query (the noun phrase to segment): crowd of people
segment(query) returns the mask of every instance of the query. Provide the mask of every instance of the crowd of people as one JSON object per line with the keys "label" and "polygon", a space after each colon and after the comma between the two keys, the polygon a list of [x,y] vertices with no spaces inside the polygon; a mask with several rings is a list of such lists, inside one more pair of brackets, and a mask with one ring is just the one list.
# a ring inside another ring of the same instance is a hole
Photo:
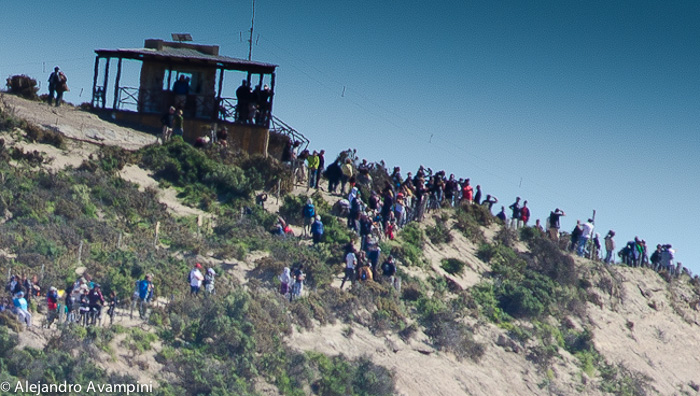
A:
{"label": "crowd of people", "polygon": [[267,126],[270,121],[271,99],[273,95],[271,88],[266,84],[262,85],[258,84],[253,90],[249,81],[244,79],[236,91],[236,97],[237,101],[235,121],[238,123],[263,126]]}
{"label": "crowd of people", "polygon": [[[49,287],[46,291],[42,290],[36,275],[30,280],[25,276],[12,275],[6,284],[5,289],[9,296],[0,301],[0,312],[7,312],[15,316],[17,320],[28,328],[32,327],[33,312],[37,311],[45,314],[45,320],[41,323],[42,327],[50,328],[54,323],[77,324],[84,326],[100,325],[102,323],[103,307],[107,307],[107,314],[112,324],[119,301],[116,291],[111,291],[106,299],[102,292],[101,285],[93,281],[89,274],[85,273],[69,286],[60,290],[54,286]],[[145,318],[146,308],[153,298],[154,288],[152,281],[152,275],[148,274],[143,279],[136,282],[132,305],[132,309],[138,307],[141,318]]]}
{"label": "crowd of people", "polygon": [[[408,172],[404,178],[399,167],[394,167],[392,173],[388,173],[383,162],[376,164],[358,158],[356,150],[347,150],[340,153],[335,161],[325,167],[325,150],[298,150],[299,142],[288,142],[281,159],[292,167],[295,180],[319,190],[322,177],[328,181],[327,192],[341,197],[334,206],[335,214],[346,217],[348,226],[359,235],[362,247],[377,245],[378,240],[385,237],[393,240],[395,232],[411,221],[422,221],[426,212],[439,208],[464,204],[481,205],[491,211],[493,205],[499,202],[495,196],[483,192],[480,184],[473,187],[470,178],[458,178],[453,174],[448,175],[444,170],[436,172],[421,165],[415,174]],[[614,231],[610,230],[603,241],[595,230],[594,219],[589,219],[585,222],[578,221],[569,236],[571,240],[565,248],[579,256],[615,264]],[[669,244],[660,244],[651,256],[647,256],[645,241],[636,237],[617,252],[622,264],[637,267],[645,266],[658,271],[666,271],[673,275],[690,272],[679,263],[674,263],[675,252]],[[527,201],[517,197],[509,207],[510,214],[503,205],[495,216],[506,226],[514,230],[528,226],[532,216]],[[538,218],[533,225],[558,245],[560,239],[561,217],[566,216],[563,210],[556,208],[546,219],[543,225]],[[378,172],[385,172],[388,179],[378,191],[372,177]],[[305,213],[305,225],[311,225],[312,216]],[[369,197],[362,197],[362,190],[370,190]],[[605,247],[605,257],[600,256]]]}

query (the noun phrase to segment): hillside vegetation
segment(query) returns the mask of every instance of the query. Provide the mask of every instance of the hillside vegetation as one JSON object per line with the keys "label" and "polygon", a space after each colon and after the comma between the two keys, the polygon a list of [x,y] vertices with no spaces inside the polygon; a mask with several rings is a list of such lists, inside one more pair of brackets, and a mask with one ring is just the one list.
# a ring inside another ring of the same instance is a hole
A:
{"label": "hillside vegetation", "polygon": [[[700,360],[694,355],[700,342],[698,311],[700,284],[686,276],[667,279],[650,270],[612,266],[572,257],[531,227],[515,232],[505,228],[480,206],[445,208],[429,214],[423,223],[408,223],[393,241],[381,241],[382,259],[389,252],[399,259],[400,291],[382,282],[357,282],[340,290],[343,246],[356,240],[343,220],[330,212],[336,198],[318,191],[311,195],[326,227],[325,241],[315,247],[302,238],[284,238],[269,233],[279,213],[295,227],[302,225],[301,209],[308,197],[305,189],[294,189],[288,169],[274,159],[236,154],[218,148],[196,149],[176,138],[165,145],[149,145],[134,151],[107,145],[97,148],[77,166],[53,168],[51,156],[24,147],[43,147],[69,156],[77,144],[58,133],[18,118],[4,105],[0,113],[0,273],[39,274],[43,288],[72,286],[79,266],[101,284],[105,296],[114,290],[123,302],[121,314],[126,316],[135,281],[152,272],[159,302],[152,305],[147,321],[128,320],[109,326],[41,328],[42,314],[35,315],[35,328],[25,329],[9,313],[0,314],[0,381],[134,383],[153,382],[155,395],[307,395],[614,394],[618,395],[695,394],[700,388]],[[216,295],[209,298],[190,298],[186,277],[195,261],[217,269]],[[290,302],[277,293],[282,268],[303,264],[308,277],[303,298]],[[260,191],[276,192],[279,184],[282,192],[278,214],[254,204],[254,196]],[[180,215],[161,200],[165,189],[175,189],[178,201],[203,215]],[[145,188],[128,181],[123,172],[136,167],[146,170],[159,184]]]}

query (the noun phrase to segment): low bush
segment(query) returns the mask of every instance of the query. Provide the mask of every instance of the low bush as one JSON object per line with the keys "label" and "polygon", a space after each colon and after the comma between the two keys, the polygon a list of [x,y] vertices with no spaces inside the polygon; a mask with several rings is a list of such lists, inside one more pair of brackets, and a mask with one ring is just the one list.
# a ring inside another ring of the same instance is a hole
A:
{"label": "low bush", "polygon": [[37,86],[37,81],[34,79],[26,75],[14,75],[6,79],[6,84],[10,93],[20,96],[27,99],[34,100],[39,100],[37,93],[39,89]]}
{"label": "low bush", "polygon": [[442,219],[438,216],[435,216],[435,226],[430,227],[426,227],[425,234],[428,238],[434,244],[440,244],[452,242],[453,238],[449,229],[446,224],[446,220]]}
{"label": "low bush", "polygon": [[452,275],[463,275],[464,269],[467,265],[466,263],[458,259],[454,258],[449,258],[447,259],[443,259],[441,263],[441,267],[447,272]]}
{"label": "low bush", "polygon": [[484,223],[490,224],[491,220],[489,219],[492,217],[490,213],[484,213],[485,209],[479,205],[471,205],[465,204],[455,211],[455,222],[454,227],[460,231],[466,238],[475,243],[482,243],[485,239],[480,221]]}
{"label": "low bush", "polygon": [[383,367],[375,365],[368,357],[362,357],[356,360],[351,360],[341,355],[331,358],[317,353],[307,352],[311,367],[315,368],[316,374],[311,389],[315,394],[333,396],[358,395],[374,395],[379,396],[396,394],[394,374]]}
{"label": "low bush", "polygon": [[413,246],[419,249],[423,249],[425,242],[425,234],[418,222],[411,222],[404,227],[399,234],[399,239],[405,243]]}

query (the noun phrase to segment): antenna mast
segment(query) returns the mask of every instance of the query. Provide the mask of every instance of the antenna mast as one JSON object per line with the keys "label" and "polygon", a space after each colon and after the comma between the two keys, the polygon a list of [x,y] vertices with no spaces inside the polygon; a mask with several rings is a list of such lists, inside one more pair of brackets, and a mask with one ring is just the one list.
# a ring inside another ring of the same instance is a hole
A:
{"label": "antenna mast", "polygon": [[252,0],[252,13],[251,24],[250,33],[249,44],[249,48],[248,61],[252,60],[252,46],[253,40],[252,42],[253,36],[254,25],[255,7],[255,0]]}

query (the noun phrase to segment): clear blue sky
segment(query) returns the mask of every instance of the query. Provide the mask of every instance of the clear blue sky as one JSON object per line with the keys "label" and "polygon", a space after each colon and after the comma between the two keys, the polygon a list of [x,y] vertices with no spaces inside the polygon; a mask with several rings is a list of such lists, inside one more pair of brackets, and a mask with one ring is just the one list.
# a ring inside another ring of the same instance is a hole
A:
{"label": "clear blue sky", "polygon": [[[313,149],[325,148],[331,158],[342,149],[357,148],[361,157],[414,171],[421,164],[471,179],[508,206],[518,195],[528,200],[534,217],[543,219],[557,206],[566,211],[562,229],[570,231],[577,219],[585,220],[595,208],[599,233],[615,228],[619,246],[638,235],[653,248],[657,243],[673,243],[679,261],[700,273],[700,251],[695,233],[700,221],[695,205],[700,180],[700,1],[499,1],[430,2],[420,1],[318,1],[292,2],[256,0],[254,59],[279,65],[274,113],[311,139]],[[0,39],[0,76],[27,73],[42,82],[42,93],[51,68],[57,64],[67,73],[71,89],[65,98],[75,104],[90,100],[95,48],[137,48],[148,38],[168,39],[172,32],[190,32],[198,43],[219,44],[223,55],[246,58],[251,15],[251,1],[126,1],[117,2],[4,0]]]}

